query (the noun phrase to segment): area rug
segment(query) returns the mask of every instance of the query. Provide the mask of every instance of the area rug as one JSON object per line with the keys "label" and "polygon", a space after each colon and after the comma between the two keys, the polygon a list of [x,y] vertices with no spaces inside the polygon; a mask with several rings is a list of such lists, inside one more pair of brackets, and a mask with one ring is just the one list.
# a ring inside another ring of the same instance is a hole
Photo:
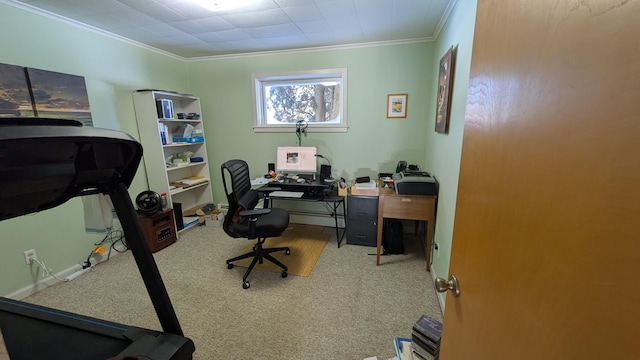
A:
{"label": "area rug", "polygon": [[[329,239],[330,235],[323,232],[324,228],[320,226],[297,224],[291,224],[280,237],[274,238],[268,238],[262,246],[266,248],[273,247],[289,247],[291,251],[290,255],[286,255],[284,251],[272,253],[273,256],[288,267],[288,274],[307,277],[311,272],[316,263],[323,251]],[[269,261],[265,260],[262,264],[257,263],[254,269],[276,272],[281,272],[282,269]],[[251,258],[234,262],[234,266],[248,267],[253,259]],[[236,255],[240,255],[252,250],[255,240],[253,240]]]}

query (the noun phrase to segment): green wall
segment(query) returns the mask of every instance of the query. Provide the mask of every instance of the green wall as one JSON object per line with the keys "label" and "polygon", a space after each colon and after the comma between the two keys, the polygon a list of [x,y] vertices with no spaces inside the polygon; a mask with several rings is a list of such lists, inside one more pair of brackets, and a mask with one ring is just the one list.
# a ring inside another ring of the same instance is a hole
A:
{"label": "green wall", "polygon": [[[451,113],[449,133],[446,135],[435,132],[435,97],[431,98],[429,131],[426,141],[426,165],[437,177],[440,183],[435,236],[435,241],[439,246],[439,251],[434,254],[432,267],[433,275],[448,279],[448,276],[457,192],[465,113],[471,61],[474,29],[477,0],[458,0],[456,5],[435,44],[435,50],[434,65],[431,71],[437,73],[440,59],[451,46],[457,47],[457,54],[453,90],[451,101]],[[444,307],[444,294],[439,294],[442,307]],[[431,87],[436,88],[435,79]]]}
{"label": "green wall", "polygon": [[[275,146],[295,145],[295,133],[253,133],[252,74],[333,68],[348,68],[348,112],[349,130],[345,133],[310,133],[302,139],[302,145],[317,146],[320,153],[332,160],[333,176],[349,178],[366,175],[375,176],[379,171],[392,172],[398,160],[406,160],[434,173],[441,183],[436,236],[442,250],[433,265],[438,275],[447,276],[455,200],[475,9],[476,0],[459,0],[437,42],[327,50],[222,57],[195,61],[185,61],[0,3],[0,62],[85,76],[95,126],[120,130],[138,138],[131,94],[135,89],[148,88],[162,89],[193,94],[200,97],[211,166],[212,186],[216,203],[224,200],[218,165],[229,158],[245,158],[252,167],[252,177],[261,176],[266,170],[266,163],[275,161]],[[24,263],[23,252],[34,247],[40,257],[55,273],[70,268],[86,257],[93,243],[100,240],[101,236],[85,233],[81,200],[74,199],[62,206],[42,213],[1,222],[0,265],[0,295],[9,294],[40,281],[40,272]],[[434,129],[436,78],[439,60],[448,46],[459,45],[454,90],[450,135],[435,134]],[[386,94],[405,93],[409,94],[406,119],[386,119]],[[148,186],[142,165],[130,192],[134,196]]]}
{"label": "green wall", "polygon": [[[302,146],[318,146],[318,152],[331,160],[333,176],[348,179],[367,175],[375,177],[379,171],[394,172],[398,159],[424,165],[425,160],[424,148],[429,127],[428,107],[433,91],[425,85],[433,82],[433,43],[417,43],[412,44],[352,49],[237,57],[195,62],[189,63],[190,90],[201,97],[202,109],[209,155],[212,165],[214,198],[216,202],[226,202],[220,181],[219,164],[233,158],[243,158],[250,164],[252,177],[262,176],[267,171],[267,163],[275,161],[275,150],[278,145],[295,145],[297,140],[293,129],[285,133],[255,133],[253,129],[254,119],[252,74],[332,68],[348,68],[348,133],[322,133],[312,132],[302,139]],[[407,119],[386,119],[386,98],[389,93],[408,93]]]}
{"label": "green wall", "polygon": [[[157,88],[187,91],[186,64],[182,61],[58,21],[0,3],[0,62],[10,64],[78,75],[85,78],[95,127],[109,128],[123,131],[138,138],[131,92],[140,88]],[[7,295],[41,280],[41,271],[25,264],[23,251],[35,248],[39,259],[44,261],[55,272],[63,271],[79,263],[87,257],[93,246],[102,237],[84,232],[83,208],[81,199],[73,199],[60,207],[37,214],[0,222],[0,295]],[[133,196],[147,188],[144,171],[139,171],[130,192]]]}

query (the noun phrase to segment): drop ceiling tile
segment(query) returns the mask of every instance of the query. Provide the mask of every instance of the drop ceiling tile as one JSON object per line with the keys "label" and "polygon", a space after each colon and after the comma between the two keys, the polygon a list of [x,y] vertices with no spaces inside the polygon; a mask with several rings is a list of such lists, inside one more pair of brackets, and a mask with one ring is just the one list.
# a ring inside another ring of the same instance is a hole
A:
{"label": "drop ceiling tile", "polygon": [[273,10],[268,10],[225,15],[222,17],[234,26],[241,28],[247,28],[265,26],[283,24],[290,21],[285,12],[280,9],[271,9]]}
{"label": "drop ceiling tile", "polygon": [[220,42],[229,42],[245,40],[250,40],[250,38],[244,31],[237,29],[232,29],[230,30],[221,31],[215,32],[224,40]]}
{"label": "drop ceiling tile", "polygon": [[275,38],[291,36],[301,36],[302,32],[294,25],[290,23],[284,24],[258,27],[243,29],[243,32],[250,36],[252,38],[256,39]]}
{"label": "drop ceiling tile", "polygon": [[323,15],[327,19],[336,17],[337,18],[342,18],[353,17],[357,15],[356,9],[354,5],[353,1],[334,0],[320,1],[316,0],[316,4],[319,10]]}
{"label": "drop ceiling tile", "polygon": [[181,31],[167,24],[161,23],[156,24],[151,24],[140,27],[150,32],[156,34],[156,36],[161,37],[178,36],[185,35]]}
{"label": "drop ceiling tile", "polygon": [[308,0],[274,0],[275,3],[282,8],[287,7],[303,6],[307,6],[312,2]]}
{"label": "drop ceiling tile", "polygon": [[215,45],[222,50],[235,50],[247,48],[254,50],[262,50],[259,43],[256,40],[251,39],[247,40],[232,41],[217,43]]}
{"label": "drop ceiling tile", "polygon": [[199,5],[188,1],[183,2],[171,3],[166,5],[167,9],[185,18],[190,19],[196,19],[209,17],[215,13],[206,9]]}
{"label": "drop ceiling tile", "polygon": [[221,31],[225,30],[234,29],[234,26],[226,20],[220,16],[210,16],[210,17],[193,20],[193,22],[197,24],[202,27],[208,31]]}
{"label": "drop ceiling tile", "polygon": [[111,12],[110,15],[114,16],[126,23],[133,25],[142,26],[160,22],[160,21],[150,16],[145,13],[135,10],[130,10],[126,11],[124,10],[119,11]]}
{"label": "drop ceiling tile", "polygon": [[263,48],[285,49],[292,44],[296,45],[298,47],[303,47],[308,40],[306,36],[300,35],[296,36],[274,37],[259,39],[259,41]]}
{"label": "drop ceiling tile", "polygon": [[282,9],[290,19],[294,22],[305,21],[324,20],[323,16],[319,9],[313,5],[307,5],[305,6],[299,6],[283,7]]}
{"label": "drop ceiling tile", "polygon": [[194,44],[199,44],[203,41],[193,36],[188,35],[184,35],[180,34],[182,35],[172,36],[166,36],[162,38],[161,42],[164,44],[179,44],[183,45]]}
{"label": "drop ceiling tile", "polygon": [[225,41],[227,40],[217,32],[205,32],[203,33],[193,34],[193,36],[207,43],[213,43]]}
{"label": "drop ceiling tile", "polygon": [[189,20],[180,21],[171,22],[167,24],[171,26],[178,30],[183,32],[187,34],[194,34],[201,33],[209,31],[208,29],[202,26],[194,21]]}
{"label": "drop ceiling tile", "polygon": [[125,27],[132,26],[129,22],[123,20],[109,13],[103,13],[99,14],[92,14],[80,16],[76,17],[76,20],[84,24],[91,25],[91,26],[109,31]]}
{"label": "drop ceiling tile", "polygon": [[134,9],[151,17],[159,21],[166,22],[178,21],[183,20],[188,20],[188,19],[178,14],[163,6],[154,3],[144,2],[140,2],[135,5]]}
{"label": "drop ceiling tile", "polygon": [[332,30],[324,20],[320,21],[305,21],[296,23],[297,27],[306,34],[329,34],[334,32]]}

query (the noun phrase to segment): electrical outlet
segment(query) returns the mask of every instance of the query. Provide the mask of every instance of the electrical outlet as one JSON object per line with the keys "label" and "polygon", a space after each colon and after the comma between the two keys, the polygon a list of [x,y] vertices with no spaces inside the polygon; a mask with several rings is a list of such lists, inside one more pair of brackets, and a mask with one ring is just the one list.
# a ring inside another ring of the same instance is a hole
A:
{"label": "electrical outlet", "polygon": [[26,263],[28,265],[37,260],[37,256],[35,248],[30,250],[24,251],[24,255]]}

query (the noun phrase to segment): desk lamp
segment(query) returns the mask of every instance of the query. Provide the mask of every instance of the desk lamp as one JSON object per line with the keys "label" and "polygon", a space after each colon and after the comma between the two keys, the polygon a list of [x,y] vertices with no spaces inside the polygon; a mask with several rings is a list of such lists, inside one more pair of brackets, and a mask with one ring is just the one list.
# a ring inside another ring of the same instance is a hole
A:
{"label": "desk lamp", "polygon": [[301,146],[301,137],[303,133],[304,133],[306,137],[306,130],[308,127],[308,122],[305,120],[298,120],[296,124],[296,135],[298,139],[298,146]]}
{"label": "desk lamp", "polygon": [[316,157],[321,158],[327,160],[328,164],[329,165],[321,165],[320,172],[320,178],[322,181],[333,182],[334,180],[331,176],[331,164],[329,159],[320,154],[315,154]]}

